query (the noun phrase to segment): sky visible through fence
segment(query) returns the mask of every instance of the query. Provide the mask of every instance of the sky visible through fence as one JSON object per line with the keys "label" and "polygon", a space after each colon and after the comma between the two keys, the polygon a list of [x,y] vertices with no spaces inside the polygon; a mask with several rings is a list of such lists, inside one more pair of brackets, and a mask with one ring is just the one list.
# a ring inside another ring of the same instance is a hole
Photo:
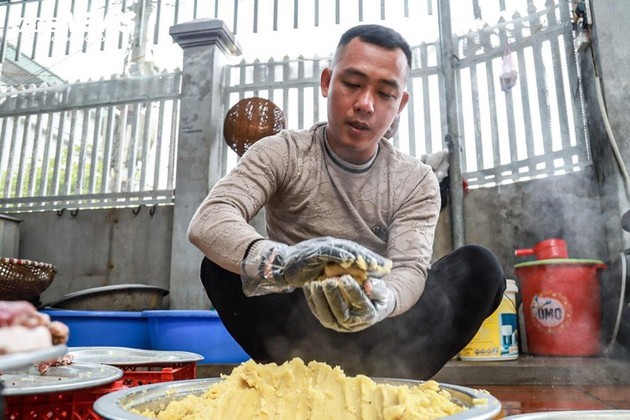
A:
{"label": "sky visible through fence", "polygon": [[[272,7],[263,2],[254,16],[253,0],[231,0],[201,2],[197,0],[152,1],[153,7],[151,16],[147,18],[149,47],[144,51],[134,50],[134,17],[133,0],[93,0],[89,9],[72,0],[42,0],[40,6],[38,1],[25,2],[23,8],[13,5],[11,19],[2,28],[7,30],[8,42],[23,46],[23,53],[30,55],[32,42],[36,40],[35,57],[44,67],[69,81],[104,78],[125,72],[125,64],[134,54],[145,53],[148,60],[153,60],[160,71],[172,71],[182,66],[182,51],[168,35],[168,27],[177,19],[180,23],[197,18],[212,18],[217,14],[234,31],[234,10],[227,6],[239,4],[236,37],[244,53],[239,59],[246,60],[305,56],[327,56],[332,52],[341,33],[358,22],[359,14],[355,2],[340,1],[338,8],[335,0],[276,0],[282,13],[275,24]],[[412,45],[435,42],[439,36],[437,0],[397,1],[363,1],[362,18],[364,23],[380,23],[394,27],[404,35]],[[529,4],[543,10],[548,0],[499,0],[482,2],[482,10],[477,10],[480,2],[472,0],[457,0],[451,4],[452,29],[455,35],[463,35],[486,24],[494,24],[502,18],[508,21],[516,10],[525,15]],[[297,29],[293,15],[296,3],[300,5]],[[314,3],[318,5],[318,19],[314,18]],[[160,33],[157,44],[152,42],[158,29]],[[381,11],[381,3],[386,4],[386,12]],[[160,22],[156,22],[158,10],[160,14]],[[342,20],[336,23],[337,12]]]}

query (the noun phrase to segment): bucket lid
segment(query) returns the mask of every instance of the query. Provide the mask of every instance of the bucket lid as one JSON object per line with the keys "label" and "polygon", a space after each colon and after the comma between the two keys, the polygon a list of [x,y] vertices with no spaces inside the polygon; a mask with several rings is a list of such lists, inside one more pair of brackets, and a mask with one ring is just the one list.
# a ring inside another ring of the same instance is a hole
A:
{"label": "bucket lid", "polygon": [[544,265],[559,265],[563,264],[568,265],[601,265],[601,269],[606,267],[603,261],[599,260],[591,259],[549,259],[547,260],[539,260],[520,263],[515,265],[515,269],[526,267]]}
{"label": "bucket lid", "polygon": [[505,293],[516,293],[518,292],[518,288],[515,280],[511,279],[507,279],[506,282],[506,288]]}

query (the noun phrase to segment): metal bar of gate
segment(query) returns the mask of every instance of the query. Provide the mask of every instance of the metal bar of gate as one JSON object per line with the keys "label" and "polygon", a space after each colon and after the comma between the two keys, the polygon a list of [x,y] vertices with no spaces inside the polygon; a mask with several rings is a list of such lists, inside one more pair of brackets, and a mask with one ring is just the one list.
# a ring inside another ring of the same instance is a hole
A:
{"label": "metal bar of gate", "polygon": [[455,74],[453,61],[454,57],[453,40],[451,24],[450,0],[438,0],[438,8],[440,37],[442,41],[441,60],[441,66],[443,74],[443,84],[446,95],[446,101],[447,133],[452,143],[449,149],[449,167],[451,210],[453,249],[458,248],[464,244],[465,240],[463,209],[463,194],[462,187],[460,135],[458,125],[458,113],[455,88]]}
{"label": "metal bar of gate", "polygon": [[90,109],[82,110],[83,119],[80,142],[78,162],[78,173],[76,189],[77,193],[80,194],[84,192],[85,184],[85,180],[87,145],[88,134],[90,125],[90,116],[92,113]]}

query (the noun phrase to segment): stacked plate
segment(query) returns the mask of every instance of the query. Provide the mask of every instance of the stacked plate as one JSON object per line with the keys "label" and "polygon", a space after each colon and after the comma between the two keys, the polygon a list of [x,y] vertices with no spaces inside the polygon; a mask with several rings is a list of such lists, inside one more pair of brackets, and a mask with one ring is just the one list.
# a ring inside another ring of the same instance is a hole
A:
{"label": "stacked plate", "polygon": [[68,354],[72,355],[75,362],[104,364],[122,367],[133,366],[169,365],[196,362],[203,360],[203,356],[196,353],[181,351],[169,351],[149,350],[121,347],[106,347],[94,346],[92,347],[72,347],[68,349]]}
{"label": "stacked plate", "polygon": [[66,366],[51,366],[43,376],[35,365],[7,370],[0,377],[3,387],[1,396],[19,396],[49,393],[59,393],[96,387],[109,384],[121,378],[123,374],[122,370],[116,367],[106,365],[82,363],[74,363]]}
{"label": "stacked plate", "polygon": [[44,361],[58,358],[66,354],[67,348],[64,344],[31,351],[15,353],[0,356],[0,371],[4,372],[9,369],[19,368]]}

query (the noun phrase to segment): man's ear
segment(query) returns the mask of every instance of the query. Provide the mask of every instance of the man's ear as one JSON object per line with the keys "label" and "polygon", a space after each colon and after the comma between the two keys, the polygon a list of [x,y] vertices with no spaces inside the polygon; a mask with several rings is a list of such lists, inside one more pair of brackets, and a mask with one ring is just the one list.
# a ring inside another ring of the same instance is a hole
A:
{"label": "man's ear", "polygon": [[400,114],[405,107],[410,97],[408,92],[404,90],[400,105],[398,110],[398,114]]}
{"label": "man's ear", "polygon": [[328,95],[329,88],[331,80],[332,72],[332,71],[329,67],[325,67],[322,71],[320,78],[320,87],[322,96],[326,98]]}

